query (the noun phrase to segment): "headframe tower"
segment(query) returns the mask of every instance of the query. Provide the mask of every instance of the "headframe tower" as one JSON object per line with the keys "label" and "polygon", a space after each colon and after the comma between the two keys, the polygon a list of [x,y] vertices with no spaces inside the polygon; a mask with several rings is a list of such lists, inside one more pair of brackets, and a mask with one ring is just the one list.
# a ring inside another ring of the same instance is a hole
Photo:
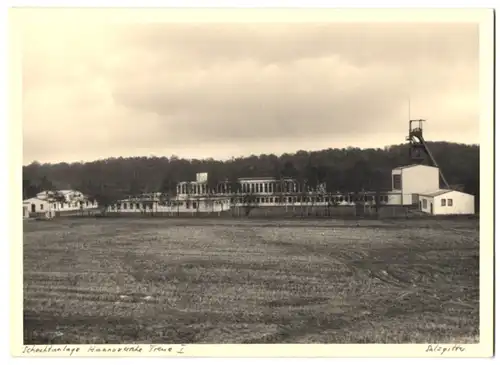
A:
{"label": "headframe tower", "polygon": [[440,176],[446,188],[448,189],[449,185],[430,150],[428,146],[425,141],[423,134],[423,125],[424,119],[409,119],[409,133],[406,139],[409,143],[409,150],[410,160],[415,163],[422,164],[426,159],[427,156],[434,167],[438,168]]}

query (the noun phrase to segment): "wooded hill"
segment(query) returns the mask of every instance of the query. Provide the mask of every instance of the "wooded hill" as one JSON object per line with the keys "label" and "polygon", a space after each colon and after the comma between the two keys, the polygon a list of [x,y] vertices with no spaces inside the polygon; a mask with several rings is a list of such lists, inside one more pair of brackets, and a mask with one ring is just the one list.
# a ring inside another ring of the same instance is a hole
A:
{"label": "wooded hill", "polygon": [[[44,190],[65,189],[75,189],[94,196],[97,190],[111,192],[117,197],[126,194],[134,195],[143,192],[154,192],[158,191],[173,193],[177,182],[194,180],[197,172],[208,172],[210,181],[225,180],[234,180],[238,177],[291,177],[301,179],[311,185],[324,181],[328,191],[353,192],[391,190],[391,168],[412,163],[409,159],[408,145],[396,145],[381,149],[363,149],[355,148],[331,149],[307,152],[302,150],[277,156],[273,154],[234,158],[227,161],[187,159],[175,157],[148,157],[110,158],[91,162],[73,163],[42,164],[35,162],[23,167],[23,198],[31,197]],[[476,196],[476,202],[479,202],[479,146],[444,142],[428,142],[429,147],[450,185],[458,189]]]}

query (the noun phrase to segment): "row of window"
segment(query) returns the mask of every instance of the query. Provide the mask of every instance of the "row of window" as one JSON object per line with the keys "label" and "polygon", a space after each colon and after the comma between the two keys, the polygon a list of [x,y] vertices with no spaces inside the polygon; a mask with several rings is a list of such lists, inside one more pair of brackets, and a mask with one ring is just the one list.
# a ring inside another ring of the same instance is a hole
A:
{"label": "row of window", "polygon": [[[453,206],[453,200],[451,199],[441,199],[441,206],[445,206],[447,205],[449,206]],[[447,203],[449,204],[446,204]]]}
{"label": "row of window", "polygon": [[[68,208],[74,207],[76,208],[80,206],[82,207],[85,206],[87,207],[91,205],[89,201],[86,201],[85,204],[82,202],[67,203],[60,203],[60,208],[64,209],[65,205],[66,204]],[[57,209],[57,203],[53,203],[53,209]],[[40,204],[40,210],[44,210],[44,204]]]}
{"label": "row of window", "polygon": [[[351,196],[319,197],[302,197],[255,197],[252,202],[259,203],[277,203],[281,202],[296,203],[307,203],[311,202],[328,203],[339,203],[346,202],[351,203],[356,200]],[[374,196],[366,196],[360,201],[370,202],[374,202],[376,201]],[[231,203],[241,203],[245,202],[245,198],[231,198]],[[379,196],[379,202],[388,202],[388,196]]]}
{"label": "row of window", "polygon": [[[303,192],[304,189],[300,189],[297,183],[291,182],[286,182],[282,183],[278,182],[272,182],[268,183],[242,183],[240,192],[247,193],[263,193],[286,192]],[[182,184],[177,187],[177,194],[207,194],[209,190],[207,184]],[[223,183],[217,185],[217,187],[210,192],[213,194],[226,194],[231,193],[230,185]]]}
{"label": "row of window", "polygon": [[[304,191],[299,188],[298,184],[291,182],[285,182],[283,186],[278,182],[273,182],[271,183],[246,183],[241,185],[242,191],[239,193],[282,193],[293,193],[291,192],[299,193]],[[200,195],[207,194],[208,189],[206,184],[197,184],[193,185],[183,184],[177,187],[177,192],[180,194],[196,194]],[[219,184],[216,189],[212,190],[211,194],[227,194],[231,193],[230,188],[227,184]],[[352,197],[349,196],[345,198],[341,197],[334,197],[332,201],[346,201],[353,202]],[[364,201],[374,201],[374,196],[365,196]],[[379,200],[387,202],[389,197],[383,196]],[[329,198],[325,198],[327,202]],[[310,193],[312,190],[308,189]]]}
{"label": "row of window", "polygon": [[[452,205],[453,207],[453,199],[441,199],[441,205],[442,207],[447,206],[451,207]],[[427,209],[427,199],[423,199],[422,202],[422,207],[423,209]]]}
{"label": "row of window", "polygon": [[[337,197],[334,197],[259,197],[255,197],[251,202],[258,203],[278,203],[282,202],[295,203],[307,203],[318,202],[320,203],[337,202],[341,203],[346,202],[352,203],[354,200],[352,196],[343,196]],[[140,210],[153,209],[153,203],[127,203],[125,202],[121,204],[112,206],[111,209],[135,209]],[[198,202],[186,201],[185,204],[186,208],[190,208],[192,206],[195,210]],[[246,202],[244,198],[231,198],[231,203],[242,203]],[[366,202],[371,202],[375,201],[375,196],[365,196],[363,200]],[[388,202],[388,196],[379,196],[379,202]],[[205,201],[205,206],[209,207],[209,202]]]}
{"label": "row of window", "polygon": [[123,203],[120,205],[121,204],[111,206],[112,209],[135,209],[140,210],[142,206],[142,209],[153,209],[153,203]]}
{"label": "row of window", "polygon": [[[60,207],[63,208],[66,206],[69,208],[74,207],[80,207],[86,206],[84,207],[88,207],[92,204],[88,201],[84,202],[86,203],[81,202],[65,203],[60,203]],[[57,207],[57,203],[54,203],[53,206],[55,208]]]}
{"label": "row of window", "polygon": [[[113,205],[112,204],[111,209],[116,210],[114,209],[135,210],[152,210],[153,208],[153,203],[121,203],[123,204]],[[197,206],[197,202],[186,201],[186,202],[182,204],[185,205],[186,208],[190,208],[192,206],[195,210]],[[205,206],[208,207],[210,203],[206,202],[205,201]],[[170,206],[170,203],[166,205]]]}

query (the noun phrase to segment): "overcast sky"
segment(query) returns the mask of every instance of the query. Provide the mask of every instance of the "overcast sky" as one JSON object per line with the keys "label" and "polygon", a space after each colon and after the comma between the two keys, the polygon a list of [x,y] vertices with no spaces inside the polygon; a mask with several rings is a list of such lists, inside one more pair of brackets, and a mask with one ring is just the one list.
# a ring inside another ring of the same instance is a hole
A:
{"label": "overcast sky", "polygon": [[99,158],[142,155],[227,158],[250,154],[294,152],[299,149],[312,150],[352,146],[373,147],[404,143],[407,132],[408,98],[411,97],[411,117],[428,119],[425,132],[427,140],[443,140],[467,143],[479,143],[479,84],[478,27],[471,24],[333,24],[166,24],[97,25],[88,20],[63,25],[53,20],[26,27],[23,45],[23,163],[94,160]]}

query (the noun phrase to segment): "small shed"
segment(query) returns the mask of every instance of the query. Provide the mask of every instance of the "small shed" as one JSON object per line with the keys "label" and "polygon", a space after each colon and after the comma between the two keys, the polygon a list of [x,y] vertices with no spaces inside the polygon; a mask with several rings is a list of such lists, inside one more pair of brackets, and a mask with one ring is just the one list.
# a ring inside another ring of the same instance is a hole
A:
{"label": "small shed", "polygon": [[441,189],[436,191],[419,194],[419,206],[420,210],[432,215],[466,215],[475,213],[475,206],[474,201],[475,197],[472,195],[454,190],[446,189]]}

